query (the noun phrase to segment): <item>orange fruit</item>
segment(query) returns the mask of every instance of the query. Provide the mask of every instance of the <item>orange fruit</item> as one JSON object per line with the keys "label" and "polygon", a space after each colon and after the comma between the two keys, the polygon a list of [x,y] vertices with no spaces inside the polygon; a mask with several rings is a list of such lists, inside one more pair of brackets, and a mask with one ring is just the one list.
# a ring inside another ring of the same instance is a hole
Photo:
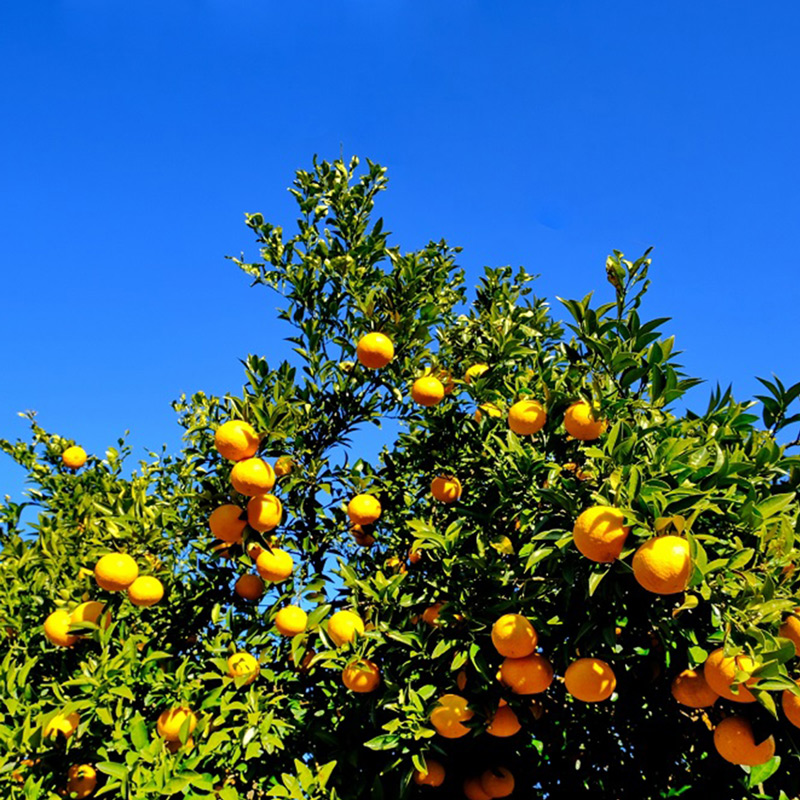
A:
{"label": "orange fruit", "polygon": [[630,528],[624,525],[624,516],[618,509],[608,506],[599,505],[588,508],[579,515],[574,525],[573,532],[573,539],[578,550],[586,557],[595,562],[604,563],[612,562],[619,557],[629,532]]}
{"label": "orange fruit", "polygon": [[271,494],[264,494],[252,497],[247,504],[247,523],[255,530],[262,533],[272,530],[280,524],[282,517],[282,504],[278,497]]}
{"label": "orange fruit", "polygon": [[355,639],[356,635],[362,636],[366,630],[362,619],[357,613],[347,610],[335,612],[328,621],[327,629],[327,633],[336,646],[339,647],[346,643],[351,643]]}
{"label": "orange fruit", "polygon": [[109,591],[121,591],[127,588],[138,576],[138,567],[132,557],[123,553],[110,553],[101,557],[94,568],[95,579],[100,587]]}
{"label": "orange fruit", "polygon": [[358,659],[348,664],[342,671],[342,680],[344,685],[350,690],[357,693],[368,693],[374,691],[380,683],[380,671],[377,665],[372,661],[365,659]]}
{"label": "orange fruit", "polygon": [[784,690],[781,697],[782,709],[788,721],[794,726],[800,728],[800,697],[791,693],[790,691]]}
{"label": "orange fruit", "polygon": [[770,736],[760,744],[756,744],[752,728],[748,720],[738,716],[732,716],[724,719],[717,725],[714,731],[714,744],[717,751],[723,758],[733,764],[749,766],[757,766],[770,760],[775,755],[775,744],[774,737]]}
{"label": "orange fruit", "polygon": [[469,707],[466,699],[458,695],[449,693],[440,697],[430,716],[431,723],[438,733],[445,738],[460,738],[469,733],[470,729],[461,723],[472,718],[474,713]]}
{"label": "orange fruit", "polygon": [[63,609],[57,609],[48,615],[44,623],[44,632],[47,639],[55,645],[62,647],[72,647],[78,640],[79,636],[69,633],[69,629],[71,624],[71,617],[70,613]]}
{"label": "orange fruit", "polygon": [[241,494],[248,496],[260,495],[271,491],[275,485],[276,475],[271,465],[259,458],[249,458],[236,463],[231,471],[230,478],[233,488]]}
{"label": "orange fruit", "polygon": [[440,786],[443,782],[445,777],[445,770],[441,763],[432,759],[426,759],[426,768],[424,771],[416,770],[413,775],[413,780],[415,784],[436,787]]}
{"label": "orange fruit", "polygon": [[489,368],[488,364],[479,363],[471,366],[467,369],[464,378],[467,383],[470,383],[484,374]]}
{"label": "orange fruit", "polygon": [[[704,664],[704,677],[710,688],[723,698],[742,703],[756,702],[755,696],[743,685],[739,684],[736,692],[733,691],[737,673],[751,674],[757,665],[748,655],[725,656],[723,648],[718,648],[710,654]],[[751,686],[757,679],[745,679],[745,683]]]}
{"label": "orange fruit", "polygon": [[503,767],[497,767],[486,771],[480,776],[481,787],[486,794],[491,798],[500,798],[509,796],[514,790],[515,782],[512,773],[507,769]]}
{"label": "orange fruit", "polygon": [[294,468],[295,464],[292,458],[288,456],[281,456],[276,461],[273,468],[276,477],[280,478],[290,474]]}
{"label": "orange fruit", "polygon": [[593,658],[581,658],[572,662],[567,669],[564,676],[566,689],[573,697],[584,702],[598,702],[608,699],[612,694],[616,686],[616,679],[613,671],[607,663],[599,659]]}
{"label": "orange fruit", "polygon": [[491,633],[492,642],[500,655],[510,658],[522,658],[534,652],[537,642],[537,635],[535,629],[525,617],[519,614],[505,614],[494,623]]}
{"label": "orange fruit", "polygon": [[361,337],[357,344],[356,353],[358,361],[365,367],[371,369],[383,368],[390,363],[394,356],[394,347],[392,341],[382,333],[372,332]]}
{"label": "orange fruit", "polygon": [[275,616],[274,621],[276,628],[281,635],[291,637],[302,633],[306,630],[308,618],[307,613],[300,606],[290,605],[279,610]]}
{"label": "orange fruit", "polygon": [[195,729],[197,724],[197,718],[193,711],[186,707],[175,707],[160,714],[157,721],[157,732],[164,739],[168,741],[180,741],[180,732],[184,722],[188,721],[188,735],[191,735]]}
{"label": "orange fruit", "polygon": [[648,591],[663,595],[683,592],[687,587],[692,569],[688,541],[676,535],[667,535],[653,538],[641,545],[634,555],[632,562],[634,576],[639,584]]}
{"label": "orange fruit", "polygon": [[444,387],[442,383],[438,378],[428,375],[419,378],[414,381],[411,391],[412,400],[417,403],[425,407],[430,407],[439,404],[443,399],[445,395]]}
{"label": "orange fruit", "polygon": [[246,422],[238,420],[232,420],[222,424],[215,433],[215,447],[223,458],[237,462],[254,456],[257,451],[259,443],[259,437],[254,428]]}
{"label": "orange fruit", "polygon": [[238,578],[234,586],[234,592],[244,599],[253,601],[257,600],[263,595],[265,587],[263,582],[260,577],[252,574],[245,574]]}
{"label": "orange fruit", "polygon": [[531,435],[536,433],[545,425],[547,416],[544,407],[536,400],[525,399],[512,404],[508,414],[508,424],[510,429],[518,435]]}
{"label": "orange fruit", "polygon": [[488,402],[481,404],[475,412],[473,416],[476,422],[480,422],[483,417],[483,413],[486,413],[489,417],[496,418],[502,417],[503,413],[495,404]]}
{"label": "orange fruit", "polygon": [[224,542],[231,544],[239,543],[242,539],[242,533],[247,523],[241,518],[244,512],[239,506],[231,504],[224,504],[211,512],[208,522],[210,529],[214,536]]}
{"label": "orange fruit", "polygon": [[128,587],[127,594],[132,604],[141,607],[149,607],[155,605],[163,598],[164,592],[164,587],[160,580],[152,576],[140,576]]}
{"label": "orange fruit", "polygon": [[439,615],[444,603],[438,602],[426,608],[421,617],[423,621],[431,627],[435,627],[439,625]]}
{"label": "orange fruit", "polygon": [[469,800],[492,800],[491,796],[486,793],[481,786],[481,782],[479,777],[473,777],[465,780],[463,784],[463,789],[465,797]]}
{"label": "orange fruit", "polygon": [[[800,657],[800,618],[793,616],[788,616],[779,629],[778,636],[789,639],[794,643],[796,655]],[[800,609],[795,609],[796,613],[800,614]]]}
{"label": "orange fruit", "polygon": [[379,501],[374,495],[364,494],[358,494],[350,500],[347,510],[351,523],[358,525],[369,525],[375,522],[380,516],[382,509]]}
{"label": "orange fruit", "polygon": [[460,499],[462,492],[462,486],[457,477],[440,475],[433,479],[431,483],[431,493],[434,498],[439,501],[448,504],[453,503]]}
{"label": "orange fruit", "polygon": [[[88,601],[78,605],[73,611],[71,615],[71,624],[76,625],[87,623],[92,623],[99,626],[101,625],[100,618],[106,605],[97,601]],[[102,628],[107,628],[111,622],[111,613],[107,612],[102,623]]]}
{"label": "orange fruit", "polygon": [[82,800],[90,796],[94,790],[97,784],[97,773],[93,766],[86,764],[70,766],[67,773],[67,779],[66,792],[69,797],[75,796],[78,800]]}
{"label": "orange fruit", "polygon": [[292,574],[293,568],[293,560],[290,554],[280,548],[274,547],[270,550],[264,550],[258,557],[256,563],[256,567],[259,574],[264,580],[274,583],[279,583],[286,579]]}
{"label": "orange fruit", "polygon": [[708,684],[701,669],[699,670],[685,669],[674,678],[671,687],[671,692],[676,701],[683,705],[693,708],[704,708],[712,706],[720,696]]}
{"label": "orange fruit", "polygon": [[507,705],[500,705],[492,717],[486,730],[489,735],[503,738],[512,736],[521,730],[521,725],[514,711]]}
{"label": "orange fruit", "polygon": [[82,447],[73,445],[67,448],[62,454],[62,463],[68,468],[75,470],[80,469],[85,463],[87,459],[87,455],[85,451]]}
{"label": "orange fruit", "polygon": [[237,652],[227,659],[228,674],[233,678],[248,677],[242,685],[249,685],[257,678],[260,672],[260,666],[256,658],[248,652]]}
{"label": "orange fruit", "polygon": [[600,437],[607,427],[605,419],[596,419],[591,405],[584,399],[569,406],[565,413],[564,423],[567,433],[576,439],[584,441],[591,441]]}
{"label": "orange fruit", "polygon": [[361,546],[370,547],[376,542],[375,538],[371,533],[364,531],[360,525],[355,525],[351,527],[351,532],[357,545]]}
{"label": "orange fruit", "polygon": [[463,669],[458,672],[456,679],[456,683],[458,690],[462,691],[466,688],[467,682],[467,672]]}
{"label": "orange fruit", "polygon": [[527,695],[540,693],[546,690],[552,682],[554,673],[552,665],[545,657],[538,654],[533,653],[525,657],[519,658],[505,658],[500,667],[500,680],[516,694]]}
{"label": "orange fruit", "polygon": [[68,740],[77,728],[80,722],[80,716],[78,712],[73,712],[68,715],[64,715],[60,713],[56,714],[44,727],[43,732],[43,736],[47,738],[61,734]]}

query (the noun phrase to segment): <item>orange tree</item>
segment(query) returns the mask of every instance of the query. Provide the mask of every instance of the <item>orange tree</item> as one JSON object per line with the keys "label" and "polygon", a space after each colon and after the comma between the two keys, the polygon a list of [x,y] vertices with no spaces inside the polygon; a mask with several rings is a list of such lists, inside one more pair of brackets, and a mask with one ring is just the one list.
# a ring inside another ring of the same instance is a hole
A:
{"label": "orange tree", "polygon": [[[683,374],[662,320],[640,316],[650,260],[610,256],[605,268],[615,296],[607,303],[563,300],[570,322],[557,323],[524,270],[488,269],[469,296],[453,249],[441,240],[409,254],[392,245],[372,206],[387,177],[373,162],[360,176],[356,159],[299,171],[292,190],[301,211],[292,237],[254,213],[246,218],[260,245],[260,260],[235,263],[282,299],[279,315],[292,329],[293,358],[272,367],[262,355],[246,358],[244,390],[221,398],[198,394],[175,404],[186,434],[179,454],[153,453],[130,471],[124,442],[95,457],[31,421],[31,439],[1,447],[29,472],[29,500],[0,506],[2,632],[0,714],[0,784],[5,797],[239,798],[574,797],[591,792],[606,797],[794,797],[800,790],[798,667],[798,461],[786,441],[800,387],[764,380],[763,423],[728,391],[715,390],[704,412],[676,412],[683,394],[698,381]],[[37,513],[31,523],[20,522],[25,504]]]}

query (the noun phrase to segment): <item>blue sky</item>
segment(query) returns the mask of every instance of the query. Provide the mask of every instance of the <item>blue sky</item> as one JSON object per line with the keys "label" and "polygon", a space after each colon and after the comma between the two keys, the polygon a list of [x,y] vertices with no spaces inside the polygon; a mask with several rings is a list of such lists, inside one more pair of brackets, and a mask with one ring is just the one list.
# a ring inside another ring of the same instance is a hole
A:
{"label": "blue sky", "polygon": [[[758,391],[753,376],[775,372],[789,384],[799,379],[796,352],[799,288],[795,235],[800,209],[797,33],[800,11],[796,3],[708,2],[520,2],[345,0],[333,3],[208,0],[125,3],[115,0],[7,1],[0,6],[0,109],[0,260],[3,302],[0,317],[0,436],[14,438],[26,432],[16,412],[36,408],[41,424],[100,453],[128,428],[136,450],[179,442],[170,402],[182,392],[236,390],[244,380],[238,358],[255,351],[277,361],[287,350],[267,290],[248,290],[248,280],[223,256],[255,251],[242,212],[262,211],[269,220],[290,226],[295,216],[287,189],[296,168],[308,166],[314,152],[327,158],[356,153],[387,165],[392,185],[378,208],[405,251],[442,237],[463,247],[462,264],[473,278],[483,265],[520,264],[542,275],[537,291],[548,298],[611,294],[604,277],[604,256],[614,247],[634,256],[654,244],[653,289],[644,314],[670,316],[688,370],[714,384],[731,382],[741,397]],[[0,492],[20,496],[21,473],[0,460]],[[694,392],[699,406],[710,385]]]}

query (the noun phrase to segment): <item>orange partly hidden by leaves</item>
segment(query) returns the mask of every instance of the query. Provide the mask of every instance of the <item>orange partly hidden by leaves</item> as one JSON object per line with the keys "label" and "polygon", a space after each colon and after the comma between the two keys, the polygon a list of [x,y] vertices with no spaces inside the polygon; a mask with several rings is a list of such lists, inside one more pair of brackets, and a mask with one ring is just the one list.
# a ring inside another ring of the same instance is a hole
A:
{"label": "orange partly hidden by leaves", "polygon": [[80,716],[78,712],[73,712],[68,715],[58,713],[44,726],[43,735],[46,738],[53,736],[63,735],[65,738],[69,739],[77,728],[80,722]]}
{"label": "orange partly hidden by leaves", "polygon": [[[795,644],[795,654],[800,657],[800,618],[797,616],[789,616],[782,624],[779,629],[778,636],[789,639]],[[800,609],[795,609],[795,614],[800,614]]]}
{"label": "orange partly hidden by leaves", "polygon": [[549,687],[553,680],[554,674],[552,665],[544,656],[534,653],[525,657],[519,658],[507,658],[502,662],[499,675],[502,683],[509,687],[516,694],[527,695],[541,693]]}
{"label": "orange partly hidden by leaves", "polygon": [[512,736],[521,730],[521,725],[517,716],[511,708],[507,705],[500,705],[492,716],[486,729],[487,733],[493,736],[503,738]]}
{"label": "orange partly hidden by leaves", "polygon": [[339,647],[347,643],[351,643],[357,635],[362,636],[365,631],[364,623],[360,616],[354,612],[347,610],[335,612],[328,621],[327,631],[329,636],[336,646]]}
{"label": "orange partly hidden by leaves", "polygon": [[449,693],[440,697],[430,716],[431,723],[438,733],[445,738],[460,738],[468,734],[470,730],[464,723],[472,718],[474,713],[468,706],[467,700],[459,695]]}
{"label": "orange partly hidden by leaves", "polygon": [[610,563],[619,557],[629,532],[630,528],[624,525],[624,515],[617,509],[609,506],[599,505],[588,508],[579,515],[574,525],[573,532],[573,539],[577,548],[586,558],[599,563]]}
{"label": "orange partly hidden by leaves", "polygon": [[71,623],[71,617],[70,613],[63,609],[58,609],[49,614],[44,623],[44,632],[47,639],[53,644],[62,647],[71,647],[77,642],[79,637],[77,635],[68,633]]}
{"label": "orange partly hidden by leaves", "polygon": [[604,661],[594,658],[581,658],[572,662],[567,669],[564,676],[566,689],[573,697],[584,702],[600,702],[610,698],[616,686],[616,677],[611,667]]}
{"label": "orange partly hidden by leaves", "polygon": [[368,693],[374,691],[380,683],[380,671],[377,665],[372,661],[365,659],[358,659],[348,664],[344,669],[342,673],[342,680],[345,686],[350,690],[357,693]]}
{"label": "orange partly hidden by leaves", "polygon": [[698,670],[686,669],[679,673],[672,681],[671,692],[676,701],[683,705],[693,708],[704,708],[712,706],[719,698],[719,694],[710,687],[705,679],[702,668]]}
{"label": "orange partly hidden by leaves", "polygon": [[70,766],[67,773],[67,783],[66,788],[67,794],[71,799],[74,794],[76,800],[83,800],[91,795],[97,784],[97,774],[95,769],[92,765],[86,764]]}
{"label": "orange partly hidden by leaves", "polygon": [[168,741],[179,741],[181,728],[186,720],[188,720],[188,734],[191,735],[195,729],[197,724],[197,718],[193,711],[186,707],[177,707],[160,713],[157,722],[157,732],[164,739]]}
{"label": "orange partly hidden by leaves", "polygon": [[246,525],[246,520],[242,519],[243,509],[236,505],[230,504],[225,504],[214,509],[209,516],[209,527],[214,536],[224,542],[232,544],[241,542],[243,531]]}
{"label": "orange partly hidden by leaves", "polygon": [[492,797],[485,792],[482,787],[480,777],[472,777],[465,780],[463,784],[463,789],[465,797],[469,800],[492,800]]}
{"label": "orange partly hidden by leaves", "polygon": [[691,573],[691,563],[688,540],[674,535],[667,535],[650,539],[640,546],[634,555],[632,563],[634,577],[641,586],[651,592],[663,595],[678,593],[686,590]]}
{"label": "orange partly hidden by leaves", "polygon": [[587,401],[582,400],[569,406],[565,413],[564,422],[565,428],[568,434],[576,439],[584,441],[592,441],[600,437],[605,430],[607,424],[605,420],[595,418],[593,409]]}
{"label": "orange partly hidden by leaves", "polygon": [[[800,696],[794,694],[788,690],[784,690],[781,697],[782,709],[788,721],[795,727],[800,728]],[[797,681],[799,687],[800,681]]]}
{"label": "orange partly hidden by leaves", "polygon": [[481,786],[484,791],[491,799],[507,797],[514,791],[515,781],[512,773],[507,769],[503,767],[495,767],[484,772],[481,776]]}
{"label": "orange partly hidden by leaves", "polygon": [[259,443],[259,438],[254,428],[244,421],[232,420],[222,424],[215,433],[215,447],[223,458],[237,462],[254,456],[257,451]]}
{"label": "orange partly hidden by leaves", "polygon": [[233,678],[238,678],[247,677],[243,685],[249,685],[257,678],[260,672],[260,666],[256,658],[248,652],[237,652],[227,659],[228,674]]}
{"label": "orange partly hidden by leaves", "polygon": [[388,365],[394,356],[394,347],[392,341],[384,334],[377,332],[373,332],[361,337],[357,344],[357,359],[364,366],[370,369],[379,369]]}
{"label": "orange partly hidden by leaves", "polygon": [[426,759],[426,771],[415,770],[413,777],[414,783],[418,785],[425,785],[433,787],[438,787],[444,782],[445,774],[445,770],[441,763],[432,759]]}
{"label": "orange partly hidden by leaves", "polygon": [[537,634],[531,623],[523,616],[519,614],[507,614],[502,616],[494,623],[491,634],[492,641],[496,649],[502,656],[510,658],[520,658],[530,655],[535,650],[537,642]]}
{"label": "orange partly hidden by leaves", "polygon": [[479,363],[471,366],[466,370],[465,377],[465,381],[469,383],[483,375],[489,368],[488,364]]}
{"label": "orange partly hidden by leaves", "polygon": [[718,753],[726,760],[736,765],[757,766],[770,760],[775,755],[775,741],[771,735],[760,744],[756,744],[754,734],[750,723],[747,719],[737,716],[724,718],[716,727],[713,740]]}
{"label": "orange partly hidden by leaves", "polygon": [[755,684],[756,680],[747,678],[757,666],[750,656],[743,654],[732,656],[725,656],[723,648],[719,648],[710,654],[704,664],[704,677],[710,688],[725,699],[743,703],[751,703],[756,701],[755,696],[747,689],[745,685],[735,684],[737,674],[744,673],[743,680],[749,685]]}
{"label": "orange partly hidden by leaves", "polygon": [[448,504],[453,503],[460,499],[462,492],[462,486],[457,477],[440,475],[434,478],[431,483],[431,493],[434,498],[439,501]]}

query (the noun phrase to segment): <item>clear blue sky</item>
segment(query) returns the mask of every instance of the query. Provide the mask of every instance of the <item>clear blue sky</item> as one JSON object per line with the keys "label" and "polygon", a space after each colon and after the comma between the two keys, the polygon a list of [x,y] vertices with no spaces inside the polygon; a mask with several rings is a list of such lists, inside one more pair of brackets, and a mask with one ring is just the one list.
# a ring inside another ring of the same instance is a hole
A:
{"label": "clear blue sky", "polygon": [[[542,275],[538,292],[551,298],[611,291],[604,279],[604,255],[614,247],[634,255],[655,244],[654,288],[645,313],[670,316],[689,370],[710,382],[731,382],[743,397],[755,392],[754,373],[798,381],[797,330],[799,299],[796,230],[800,217],[798,4],[741,2],[453,1],[340,0],[334,3],[257,0],[48,0],[7,0],[0,7],[0,259],[3,301],[0,316],[0,435],[14,438],[26,430],[15,412],[36,408],[41,423],[101,454],[128,427],[136,448],[177,445],[179,431],[168,403],[182,392],[236,390],[243,382],[238,358],[253,350],[276,360],[285,352],[269,293],[255,290],[223,255],[255,252],[242,213],[260,211],[273,221],[290,225],[295,217],[286,187],[311,157],[358,153],[388,165],[392,184],[379,209],[404,250],[443,237],[464,247],[462,263],[473,277],[484,264],[522,264]],[[22,476],[0,460],[0,493],[20,494]]]}

